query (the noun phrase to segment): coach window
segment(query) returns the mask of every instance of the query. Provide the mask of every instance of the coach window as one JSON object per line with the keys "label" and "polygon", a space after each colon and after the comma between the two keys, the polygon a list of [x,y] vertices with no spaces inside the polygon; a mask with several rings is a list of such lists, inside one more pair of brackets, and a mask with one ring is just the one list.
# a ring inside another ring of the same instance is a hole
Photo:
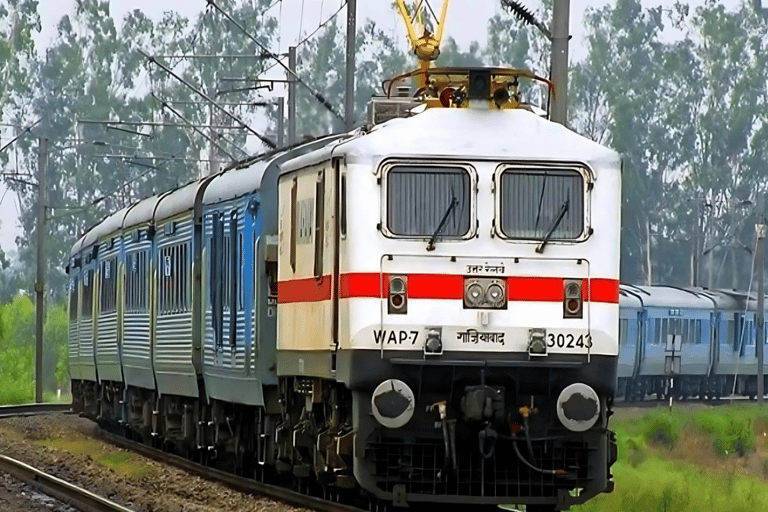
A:
{"label": "coach window", "polygon": [[168,314],[179,313],[188,311],[188,272],[189,268],[188,255],[188,243],[165,247],[160,250],[160,277],[159,308],[160,314]]}
{"label": "coach window", "polygon": [[473,236],[475,227],[472,217],[472,188],[473,178],[467,167],[428,165],[395,165],[389,168],[386,174],[386,234],[397,237],[451,239],[465,239]]}
{"label": "coach window", "polygon": [[224,216],[217,212],[211,215],[211,229],[212,229],[210,257],[210,280],[209,285],[211,306],[212,312],[211,318],[214,337],[214,343],[215,347],[220,348],[223,343],[223,315],[225,300],[224,294],[225,284],[225,254],[224,231]]}
{"label": "coach window", "polygon": [[79,285],[77,275],[70,280],[69,291],[69,315],[70,323],[76,322],[78,317],[78,285]]}
{"label": "coach window", "polygon": [[229,233],[225,240],[227,244],[227,254],[229,258],[229,267],[226,282],[228,286],[229,337],[230,346],[234,346],[236,341],[237,305],[239,294],[238,288],[241,280],[239,273],[239,258],[241,247],[240,240],[238,236],[238,211],[234,210],[230,214]]}
{"label": "coach window", "polygon": [[125,292],[126,298],[126,311],[135,313],[138,312],[146,312],[147,308],[147,288],[146,284],[147,266],[147,251],[140,251],[126,255],[126,276],[125,280],[126,288]]}
{"label": "coach window", "polygon": [[83,271],[82,286],[82,319],[88,319],[92,318],[93,292],[93,269],[87,269]]}
{"label": "coach window", "polygon": [[552,240],[579,240],[585,235],[585,171],[580,168],[531,168],[515,166],[502,169],[499,175],[498,209],[499,215],[497,222],[501,235],[509,239],[543,240],[545,237]]}
{"label": "coach window", "polygon": [[324,227],[325,213],[324,209],[325,189],[325,176],[323,171],[318,174],[315,186],[315,224],[314,257],[314,274],[317,278],[322,277],[323,271],[323,247],[325,239],[324,232]]}
{"label": "coach window", "polygon": [[99,309],[100,313],[110,313],[116,311],[116,289],[117,279],[116,258],[111,258],[101,262],[100,269],[101,284],[100,305]]}
{"label": "coach window", "polygon": [[628,339],[628,319],[620,319],[619,324],[619,349],[621,352],[621,347],[626,346]]}

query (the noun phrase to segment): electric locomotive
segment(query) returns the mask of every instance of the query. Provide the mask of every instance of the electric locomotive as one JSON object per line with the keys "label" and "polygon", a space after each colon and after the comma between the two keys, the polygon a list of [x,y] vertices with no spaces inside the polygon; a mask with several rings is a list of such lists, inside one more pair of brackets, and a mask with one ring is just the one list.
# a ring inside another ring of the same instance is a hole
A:
{"label": "electric locomotive", "polygon": [[[617,381],[619,293],[620,159],[614,152],[540,116],[518,100],[518,80],[528,72],[496,69],[434,70],[425,99],[385,98],[374,101],[370,126],[247,161],[230,170],[142,202],[96,226],[74,246],[69,264],[71,280],[70,327],[75,404],[95,419],[122,427],[129,434],[214,464],[223,464],[265,479],[288,476],[295,486],[320,485],[335,495],[366,496],[374,503],[397,508],[423,503],[528,504],[529,510],[562,510],[613,488],[610,466],[616,459],[616,443],[607,425]],[[109,335],[99,336],[102,319]]]}

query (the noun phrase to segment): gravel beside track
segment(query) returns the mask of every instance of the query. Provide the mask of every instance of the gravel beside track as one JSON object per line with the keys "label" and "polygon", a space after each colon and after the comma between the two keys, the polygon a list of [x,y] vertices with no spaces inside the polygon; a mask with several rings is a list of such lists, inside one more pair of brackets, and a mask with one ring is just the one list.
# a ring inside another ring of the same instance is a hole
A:
{"label": "gravel beside track", "polygon": [[[236,492],[219,483],[209,481],[118,448],[102,440],[96,435],[98,427],[91,421],[77,416],[60,414],[9,418],[0,419],[0,454],[17,459],[138,512],[210,512],[224,510],[251,512],[310,512],[306,509],[298,508],[260,496]],[[5,475],[0,474],[0,510],[13,510],[17,512],[68,511],[67,507],[57,501],[55,506],[45,505],[46,498],[31,499],[21,494],[34,492]]]}
{"label": "gravel beside track", "polygon": [[77,512],[76,510],[57,500],[36,491],[29,486],[14,478],[7,474],[0,472],[0,510],[4,511],[25,512]]}

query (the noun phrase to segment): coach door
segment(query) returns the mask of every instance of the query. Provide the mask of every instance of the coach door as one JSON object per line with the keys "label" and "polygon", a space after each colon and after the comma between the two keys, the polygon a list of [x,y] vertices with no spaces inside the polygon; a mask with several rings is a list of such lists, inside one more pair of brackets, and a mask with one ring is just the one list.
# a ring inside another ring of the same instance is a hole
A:
{"label": "coach door", "polygon": [[331,353],[335,350],[337,307],[337,278],[336,187],[336,171],[329,161],[321,165],[307,167],[281,177],[279,185],[278,328],[277,349],[283,351],[294,351],[290,357],[278,357],[278,371],[318,376],[331,376]]}

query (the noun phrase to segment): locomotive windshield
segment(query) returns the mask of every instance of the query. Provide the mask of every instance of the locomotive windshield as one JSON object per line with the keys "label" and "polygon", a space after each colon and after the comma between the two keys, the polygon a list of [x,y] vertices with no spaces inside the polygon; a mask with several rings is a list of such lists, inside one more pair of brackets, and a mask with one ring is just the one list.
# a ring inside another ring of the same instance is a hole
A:
{"label": "locomotive windshield", "polygon": [[568,169],[538,169],[510,168],[501,172],[500,187],[500,226],[502,234],[511,239],[570,240],[579,238],[584,230],[584,177],[579,171]]}
{"label": "locomotive windshield", "polygon": [[387,174],[387,225],[390,233],[396,236],[415,237],[462,238],[470,232],[471,200],[471,178],[467,169],[460,167],[434,166],[393,166]]}

